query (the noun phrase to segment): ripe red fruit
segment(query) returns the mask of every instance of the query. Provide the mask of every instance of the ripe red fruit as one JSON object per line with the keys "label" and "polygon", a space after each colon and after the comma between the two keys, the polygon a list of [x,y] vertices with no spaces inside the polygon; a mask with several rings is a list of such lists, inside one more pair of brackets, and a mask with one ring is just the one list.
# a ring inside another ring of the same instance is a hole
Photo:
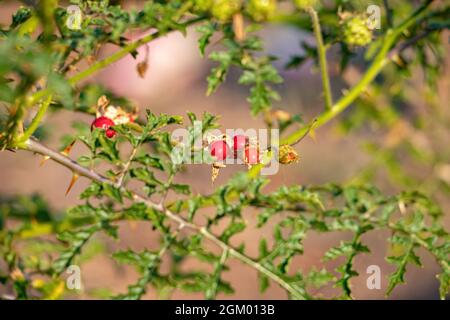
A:
{"label": "ripe red fruit", "polygon": [[248,139],[246,136],[242,135],[235,135],[233,138],[233,149],[235,153],[240,150],[244,149],[248,140]]}
{"label": "ripe red fruit", "polygon": [[95,128],[99,128],[105,130],[105,135],[109,138],[111,138],[115,136],[116,133],[117,132],[112,129],[109,128],[115,125],[115,124],[112,120],[104,116],[100,116],[93,121],[91,125],[91,131],[95,126]]}
{"label": "ripe red fruit", "polygon": [[116,135],[116,131],[112,129],[107,129],[105,133],[105,135],[109,138],[111,138],[115,136]]}
{"label": "ripe red fruit", "polygon": [[226,142],[222,140],[218,141],[216,141],[211,143],[210,146],[210,152],[213,157],[220,161],[226,159],[227,155],[229,151],[229,148]]}
{"label": "ripe red fruit", "polygon": [[245,150],[245,163],[248,164],[252,165],[257,164],[260,162],[259,155],[259,149],[255,147],[247,147]]}

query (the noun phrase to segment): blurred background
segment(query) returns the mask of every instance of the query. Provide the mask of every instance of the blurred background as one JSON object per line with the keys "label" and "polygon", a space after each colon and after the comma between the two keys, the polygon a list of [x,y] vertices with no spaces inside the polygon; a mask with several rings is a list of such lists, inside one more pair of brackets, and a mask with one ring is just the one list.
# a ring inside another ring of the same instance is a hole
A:
{"label": "blurred background", "polygon": [[[397,104],[379,99],[378,107],[394,108],[406,118],[406,129],[400,126],[384,127],[371,119],[365,119],[359,128],[348,130],[345,120],[355,115],[356,104],[337,120],[317,130],[316,142],[308,138],[297,146],[301,159],[297,165],[282,166],[278,174],[272,177],[268,190],[273,190],[282,185],[313,185],[331,182],[342,183],[357,180],[371,182],[389,195],[406,188],[413,189],[417,187],[436,197],[445,212],[444,225],[448,229],[450,225],[448,212],[450,201],[445,184],[450,184],[450,159],[448,155],[450,132],[449,121],[439,129],[439,138],[427,130],[417,131],[408,127],[408,120],[414,121],[419,117],[426,117],[433,104],[442,109],[443,117],[447,117],[450,87],[449,60],[449,33],[445,30],[442,36],[446,56],[432,98],[425,87],[425,77],[418,67],[405,80],[406,85],[401,87],[403,99]],[[247,100],[248,88],[236,84],[239,72],[232,72],[223,86],[212,96],[206,98],[206,78],[213,64],[200,56],[197,45],[197,35],[194,29],[189,29],[187,37],[174,33],[150,43],[149,48],[148,70],[144,78],[138,77],[135,64],[145,58],[145,48],[141,48],[136,60],[129,56],[103,70],[87,81],[103,85],[117,95],[128,97],[143,112],[148,109],[155,113],[185,114],[188,110],[199,114],[205,111],[221,115],[221,128],[265,128],[262,117],[255,118],[250,115]],[[300,68],[286,71],[283,67],[291,56],[301,54],[300,41],[315,42],[308,34],[291,27],[276,25],[267,27],[261,34],[265,40],[267,52],[279,58],[275,63],[285,81],[277,87],[283,99],[274,105],[293,114],[300,114],[305,121],[309,121],[323,109],[323,99],[319,72],[311,61],[306,61]],[[82,178],[66,197],[65,190],[71,178],[71,172],[49,160],[40,168],[41,158],[26,152],[0,152],[0,197],[40,193],[58,213],[80,202],[78,195],[89,183]],[[135,282],[137,274],[131,267],[120,265],[110,258],[110,254],[118,249],[138,249],[158,247],[158,236],[147,223],[122,223],[118,242],[98,235],[93,241],[91,250],[105,250],[82,265],[83,292],[80,297],[102,297],[101,287],[113,293],[125,292],[128,285]],[[388,248],[386,231],[368,232],[363,240],[373,252],[356,258],[356,267],[360,275],[352,281],[355,298],[374,299],[383,298],[387,283],[387,275],[395,269],[384,261]],[[425,269],[410,266],[406,275],[407,285],[397,286],[390,299],[438,299],[437,266],[431,257],[421,252]],[[223,278],[231,283],[236,292],[232,295],[218,295],[224,299],[286,299],[285,292],[273,284],[265,294],[259,294],[257,274],[250,268],[234,260],[229,260],[230,270],[223,273]],[[349,240],[351,235],[343,233],[323,234],[310,233],[306,239],[304,256],[294,259],[293,266],[305,271],[322,266],[321,258],[326,250],[344,240]],[[230,166],[223,171],[213,186],[210,181],[210,168],[206,165],[192,165],[178,176],[178,182],[190,184],[194,193],[210,193],[242,167]],[[366,66],[360,53],[354,59],[355,65],[348,68],[342,76],[339,72],[338,50],[332,47],[329,52],[329,69],[334,98],[338,98],[344,89],[355,83]],[[394,164],[377,153],[377,145],[384,143],[395,143],[393,148],[400,144],[396,139],[411,141],[430,153],[436,154],[435,161],[415,163],[406,152],[396,150]],[[90,123],[93,119],[86,115],[63,111],[49,115],[45,122],[51,126],[51,134],[45,143],[53,147],[59,147],[60,138],[71,131],[70,123],[75,120]],[[234,237],[232,243],[246,242],[249,256],[256,256],[260,233],[271,232],[268,225],[262,230],[250,227],[244,234]],[[383,277],[381,290],[368,290],[366,286],[366,268],[371,264],[380,265]],[[0,24],[9,24],[13,13],[21,3],[3,0],[0,4]],[[250,226],[256,226],[256,212],[246,211],[245,216]],[[202,296],[175,292],[173,298],[202,298]],[[101,50],[97,59],[108,55],[117,48],[109,47]],[[399,176],[404,169],[415,179],[404,182]],[[325,288],[317,291],[326,297],[335,292],[333,288]],[[183,268],[199,268],[198,262],[193,260],[186,263]],[[140,1],[121,1],[124,6],[138,6]],[[75,158],[80,155],[81,150],[77,144],[71,154]],[[158,297],[150,288],[145,298],[153,299]],[[330,269],[342,261],[326,263]],[[128,38],[138,38],[140,34],[128,34]]]}

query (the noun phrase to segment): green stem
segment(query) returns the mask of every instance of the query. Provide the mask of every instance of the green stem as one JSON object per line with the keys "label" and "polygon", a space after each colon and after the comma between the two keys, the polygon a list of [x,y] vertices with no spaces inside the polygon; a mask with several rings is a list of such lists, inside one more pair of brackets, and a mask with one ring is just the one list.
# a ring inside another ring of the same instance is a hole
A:
{"label": "green stem", "polygon": [[22,143],[28,140],[34,133],[37,129],[51,102],[52,96],[53,95],[48,95],[46,100],[42,102],[42,103],[38,111],[28,127],[23,134],[23,135],[19,136],[18,139],[17,143]]}
{"label": "green stem", "polygon": [[323,87],[324,96],[325,100],[325,109],[328,110],[332,107],[332,96],[329,78],[328,73],[326,55],[326,49],[324,45],[318,16],[316,11],[310,6],[307,10],[311,18],[313,23],[313,27],[314,35],[316,40],[318,56],[319,60],[319,66],[321,71],[321,75]]}
{"label": "green stem", "polygon": [[[350,104],[356,100],[359,96],[368,86],[372,82],[382,69],[390,60],[389,52],[391,48],[396,42],[402,33],[423,16],[426,11],[426,9],[433,0],[428,0],[425,4],[416,11],[407,19],[404,22],[394,29],[388,30],[384,40],[382,47],[366,72],[356,86],[353,87],[347,94],[342,97],[328,110],[322,113],[318,116],[314,127],[317,128],[325,124],[329,121],[334,118],[347,108]],[[287,137],[280,140],[280,145],[291,144],[295,144],[307,131],[309,127],[308,126],[304,126]]]}

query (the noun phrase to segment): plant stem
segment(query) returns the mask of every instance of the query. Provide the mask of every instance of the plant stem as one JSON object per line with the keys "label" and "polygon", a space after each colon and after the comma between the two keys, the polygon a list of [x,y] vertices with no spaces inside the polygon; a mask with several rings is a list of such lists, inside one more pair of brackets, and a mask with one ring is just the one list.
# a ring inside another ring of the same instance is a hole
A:
{"label": "plant stem", "polygon": [[50,104],[51,103],[52,95],[48,95],[46,100],[42,102],[42,103],[38,111],[28,127],[23,134],[18,137],[18,139],[17,143],[22,143],[28,140],[34,133],[36,131]]}
{"label": "plant stem", "polygon": [[316,40],[317,50],[319,61],[319,65],[321,72],[321,76],[322,80],[323,90],[325,101],[325,109],[328,110],[332,107],[332,96],[327,66],[326,51],[323,41],[319,19],[317,13],[314,8],[310,7],[307,10],[311,18],[313,23],[313,27],[314,35]]}
{"label": "plant stem", "polygon": [[128,160],[124,166],[121,173],[117,180],[116,186],[117,188],[121,188],[123,183],[123,181],[129,169],[136,154],[138,150],[138,146],[134,147],[133,147],[132,151],[128,159]]}
{"label": "plant stem", "polygon": [[[347,108],[350,104],[356,100],[359,96],[375,78],[386,64],[389,62],[392,55],[389,51],[396,42],[402,33],[423,16],[426,11],[426,9],[433,0],[429,0],[417,10],[407,19],[401,24],[394,29],[388,30],[384,40],[383,45],[370,66],[358,83],[345,95],[338,100],[332,107],[319,115],[314,127],[317,128],[325,124],[334,118]],[[294,144],[308,131],[308,126],[304,126],[287,137],[280,140],[280,145],[290,144]]]}
{"label": "plant stem", "polygon": [[[143,196],[122,187],[121,190],[132,194],[134,201],[144,203],[149,207],[161,212],[170,219],[178,224],[180,229],[187,228],[199,233],[217,245],[223,250],[227,250],[229,254],[242,262],[252,267],[277,283],[297,299],[304,299],[307,297],[306,293],[300,291],[282,278],[270,270],[221,240],[209,231],[206,227],[198,225],[188,221],[181,216],[176,214],[164,207],[162,203],[158,204]],[[115,186],[114,182],[107,178],[93,171],[81,166],[75,161],[62,154],[50,149],[37,141],[33,138],[30,138],[21,149],[26,150],[46,156],[66,167],[72,171],[93,181],[100,183],[104,183]]]}

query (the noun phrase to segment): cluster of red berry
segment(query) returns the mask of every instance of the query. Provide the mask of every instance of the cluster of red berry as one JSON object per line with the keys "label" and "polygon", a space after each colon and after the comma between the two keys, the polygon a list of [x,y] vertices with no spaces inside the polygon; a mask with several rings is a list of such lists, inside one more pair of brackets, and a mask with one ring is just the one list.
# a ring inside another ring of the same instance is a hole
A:
{"label": "cluster of red berry", "polygon": [[220,140],[212,142],[209,146],[210,154],[218,161],[224,161],[228,156],[232,155],[235,159],[243,155],[243,159],[246,164],[251,165],[257,164],[260,162],[259,153],[259,148],[256,142],[256,145],[249,142],[249,137],[242,135],[235,135],[233,138],[233,143],[232,147],[233,153],[231,153],[231,149],[225,139]]}
{"label": "cluster of red berry", "polygon": [[99,128],[100,129],[105,130],[105,134],[108,138],[112,138],[116,135],[116,131],[114,129],[110,128],[116,124],[109,118],[105,116],[101,116],[93,120],[91,127],[91,131],[95,128]]}
{"label": "cluster of red berry", "polygon": [[91,130],[98,128],[105,131],[105,135],[109,138],[113,138],[116,134],[115,130],[110,127],[117,125],[124,124],[132,122],[136,119],[137,115],[136,109],[134,112],[129,112],[118,106],[109,105],[110,101],[108,100],[106,96],[101,96],[97,102],[97,106],[96,117],[91,125]]}

